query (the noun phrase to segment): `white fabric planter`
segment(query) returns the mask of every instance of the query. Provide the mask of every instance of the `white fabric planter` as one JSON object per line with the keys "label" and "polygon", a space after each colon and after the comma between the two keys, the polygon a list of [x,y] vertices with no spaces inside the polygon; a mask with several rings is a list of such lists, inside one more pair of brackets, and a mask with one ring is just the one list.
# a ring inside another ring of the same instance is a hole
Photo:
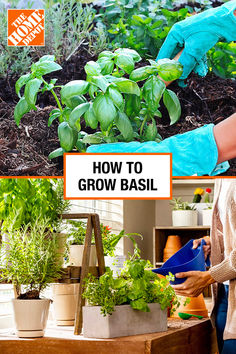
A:
{"label": "white fabric planter", "polygon": [[211,226],[212,222],[212,214],[213,210],[211,209],[204,209],[206,210],[202,210],[202,225],[207,226]]}
{"label": "white fabric planter", "polygon": [[[84,245],[70,245],[69,248],[69,265],[74,266],[82,266],[82,261],[83,255]],[[89,266],[96,266],[97,264],[96,247],[95,245],[91,245],[90,254],[90,261]]]}
{"label": "white fabric planter", "polygon": [[167,329],[167,310],[161,310],[160,305],[155,303],[148,304],[151,312],[145,312],[132,309],[130,305],[124,305],[116,306],[112,315],[103,316],[100,312],[101,308],[100,306],[83,306],[83,333],[84,337],[95,338],[110,338],[133,335],[166,331]]}
{"label": "white fabric planter", "polygon": [[212,206],[212,203],[195,203],[197,204],[192,203],[192,204],[189,205],[195,206],[195,207],[198,212],[198,225],[211,225],[209,224],[203,224],[203,211],[206,209],[210,206]]}
{"label": "white fabric planter", "polygon": [[113,272],[114,276],[120,275],[122,269],[126,260],[126,256],[124,255],[118,255],[113,257],[109,256],[105,256],[105,266],[110,268]]}
{"label": "white fabric planter", "polygon": [[52,285],[53,295],[53,301],[54,315],[56,320],[56,324],[59,326],[72,326],[74,325],[76,306],[77,295],[79,290],[79,284],[54,284]]}
{"label": "white fabric planter", "polygon": [[44,331],[47,323],[48,316],[50,303],[50,299],[24,300],[18,299],[12,299],[14,318],[17,334],[18,337],[23,338],[28,338],[41,337],[44,335]]}
{"label": "white fabric planter", "polygon": [[172,213],[172,222],[173,226],[196,226],[198,225],[198,221],[197,216],[198,218],[198,214],[197,210],[173,210]]}

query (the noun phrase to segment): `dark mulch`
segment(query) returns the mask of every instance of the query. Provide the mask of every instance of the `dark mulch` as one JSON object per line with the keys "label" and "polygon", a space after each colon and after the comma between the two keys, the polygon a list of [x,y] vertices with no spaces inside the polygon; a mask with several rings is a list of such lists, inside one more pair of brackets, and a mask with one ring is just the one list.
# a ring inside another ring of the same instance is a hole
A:
{"label": "dark mulch", "polygon": [[[46,94],[40,97],[38,101],[38,111],[29,113],[22,119],[19,129],[16,125],[13,118],[13,113],[14,107],[18,100],[14,90],[14,85],[17,78],[9,78],[5,80],[0,80],[0,175],[7,176],[35,175],[42,176],[59,176],[63,174],[62,157],[52,161],[48,161],[48,154],[59,146],[57,134],[57,124],[55,121],[49,129],[47,125],[48,116],[50,111],[55,104],[54,99],[50,94]],[[194,129],[208,123],[218,123],[232,114],[236,112],[236,82],[232,80],[227,80],[221,79],[212,74],[202,79],[193,73],[189,79],[189,85],[185,88],[181,88],[175,83],[169,87],[176,92],[180,100],[182,108],[182,113],[181,118],[177,124],[170,126],[167,113],[164,107],[160,107],[163,112],[163,117],[157,120],[158,129],[163,138]],[[87,61],[96,59],[91,56],[86,50],[86,48],[81,48],[79,52],[63,65],[63,70],[50,76],[58,79],[58,84],[64,84],[70,80],[81,79],[85,79],[84,65]],[[226,175],[236,175],[236,159],[230,161],[231,168]]]}

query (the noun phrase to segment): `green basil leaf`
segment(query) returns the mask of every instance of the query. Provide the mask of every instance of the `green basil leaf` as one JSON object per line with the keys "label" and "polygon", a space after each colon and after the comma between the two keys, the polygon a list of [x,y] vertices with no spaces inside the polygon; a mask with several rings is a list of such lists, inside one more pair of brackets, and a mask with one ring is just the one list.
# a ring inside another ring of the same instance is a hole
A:
{"label": "green basil leaf", "polygon": [[18,127],[20,122],[20,121],[24,114],[28,113],[31,109],[31,108],[28,104],[25,98],[26,97],[22,97],[19,101],[15,107],[14,112],[14,118],[17,125]]}
{"label": "green basil leaf", "polygon": [[62,68],[60,65],[52,61],[39,61],[33,64],[32,63],[31,69],[32,73],[33,73],[37,76],[42,76],[55,71],[61,70]]}
{"label": "green basil leaf", "polygon": [[55,56],[53,55],[46,55],[42,56],[39,60],[39,62],[48,61],[54,62],[55,60]]}
{"label": "green basil leaf", "polygon": [[91,77],[91,82],[98,87],[105,93],[107,89],[109,86],[109,84],[105,77],[101,76],[95,76]]}
{"label": "green basil leaf", "polygon": [[132,71],[129,78],[134,81],[137,82],[145,80],[152,74],[154,74],[158,72],[157,68],[150,66],[146,66],[144,67],[143,67],[136,69]]}
{"label": "green basil leaf", "polygon": [[33,107],[31,108],[35,107],[36,100],[37,98],[37,94],[41,85],[43,81],[39,79],[36,78],[31,80],[26,83],[24,92],[24,96],[29,106]]}
{"label": "green basil leaf", "polygon": [[50,160],[56,158],[60,156],[63,156],[64,152],[67,152],[62,148],[61,147],[57,149],[50,153],[48,157],[49,159]]}
{"label": "green basil leaf", "polygon": [[62,149],[63,149],[68,152],[72,150],[77,140],[78,134],[75,130],[71,128],[67,122],[63,122],[59,124],[58,129],[58,135]]}
{"label": "green basil leaf", "polygon": [[145,141],[155,141],[155,140],[157,136],[157,128],[156,123],[154,119],[152,119],[152,123],[146,126],[146,127],[143,138],[144,138]]}
{"label": "green basil leaf", "polygon": [[125,54],[131,56],[135,62],[139,62],[141,59],[141,57],[135,50],[127,48],[119,48],[115,50],[115,53],[118,54]]}
{"label": "green basil leaf", "polygon": [[174,92],[170,90],[166,89],[164,92],[163,99],[164,104],[166,107],[168,111],[170,117],[170,121],[171,121],[170,125],[172,125],[178,121],[181,115],[181,106],[178,98]]}
{"label": "green basil leaf", "polygon": [[111,59],[115,57],[115,54],[113,52],[109,51],[104,51],[100,53],[98,57],[99,59],[105,57],[109,59]]}
{"label": "green basil leaf", "polygon": [[126,95],[125,100],[125,112],[128,116],[128,117],[139,114],[140,112],[141,107],[141,103],[140,96],[133,95],[129,94],[130,95]]}
{"label": "green basil leaf", "polygon": [[102,130],[107,130],[111,123],[113,122],[117,115],[117,111],[114,105],[112,100],[106,95],[100,95],[98,96],[97,96],[93,103],[93,110],[97,118],[100,123]]}
{"label": "green basil leaf", "polygon": [[126,142],[127,141],[132,141],[133,139],[133,129],[130,121],[126,114],[122,112],[118,112],[118,114],[115,120],[115,124],[123,136]]}
{"label": "green basil leaf", "polygon": [[62,87],[61,92],[60,91],[62,103],[66,103],[64,102],[70,99],[74,96],[77,96],[82,95],[88,92],[89,84],[89,83],[83,80],[75,80],[68,83],[64,86]]}
{"label": "green basil leaf", "polygon": [[54,120],[58,118],[59,116],[60,118],[61,112],[57,112],[55,113],[54,113],[49,116],[48,123],[48,127],[50,127]]}
{"label": "green basil leaf", "polygon": [[112,87],[109,87],[108,92],[109,97],[111,98],[115,106],[121,111],[123,111],[125,103],[122,94],[118,91],[119,90]]}
{"label": "green basil leaf", "polygon": [[116,58],[115,57],[115,62],[118,67],[123,70],[128,74],[130,74],[134,69],[134,61],[132,57],[128,55],[124,54],[118,54]]}
{"label": "green basil leaf", "polygon": [[166,88],[166,87],[163,81],[159,79],[155,76],[153,76],[147,80],[143,87],[143,96],[148,105],[148,109],[154,112],[157,108],[158,110],[160,100]]}
{"label": "green basil leaf", "polygon": [[177,61],[168,59],[161,59],[157,61],[157,63],[158,73],[161,78],[166,81],[172,81],[178,79],[182,75],[183,69],[182,65]]}
{"label": "green basil leaf", "polygon": [[94,93],[98,91],[98,87],[95,85],[91,83],[89,86],[89,92],[88,90],[90,97],[95,98],[95,97]]}
{"label": "green basil leaf", "polygon": [[84,117],[85,121],[87,126],[89,126],[93,129],[96,129],[98,124],[98,121],[96,115],[94,113],[93,108],[93,104],[90,104],[89,109],[85,112]]}
{"label": "green basil leaf", "polygon": [[118,88],[121,93],[134,94],[138,96],[140,96],[140,91],[139,86],[135,82],[128,79],[122,78],[116,78],[114,81],[115,84]]}
{"label": "green basil leaf", "polygon": [[16,94],[17,94],[19,98],[21,98],[20,91],[21,88],[30,80],[32,76],[31,75],[33,74],[29,73],[28,74],[22,75],[16,82],[15,86]]}
{"label": "green basil leaf", "polygon": [[101,71],[101,69],[98,63],[97,63],[93,61],[89,61],[89,63],[88,61],[84,68],[87,75],[90,76],[96,76],[100,75]]}
{"label": "green basil leaf", "polygon": [[83,114],[89,109],[90,105],[90,103],[83,103],[78,106],[74,108],[69,117],[69,121],[68,122],[71,128],[76,129],[79,131],[80,129],[80,119]]}
{"label": "green basil leaf", "polygon": [[98,62],[101,69],[101,74],[104,75],[108,75],[112,73],[114,68],[114,61],[111,60],[105,57],[102,58],[97,60],[97,64]]}
{"label": "green basil leaf", "polygon": [[83,143],[86,144],[100,144],[104,142],[102,137],[100,137],[94,134],[90,134],[92,135],[86,135],[82,140]]}

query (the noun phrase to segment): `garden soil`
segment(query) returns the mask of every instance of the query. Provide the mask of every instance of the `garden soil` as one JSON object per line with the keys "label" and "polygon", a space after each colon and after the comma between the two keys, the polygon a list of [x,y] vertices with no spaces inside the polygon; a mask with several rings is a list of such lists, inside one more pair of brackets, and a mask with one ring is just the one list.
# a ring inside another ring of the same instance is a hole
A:
{"label": "garden soil", "polygon": [[[63,165],[62,158],[58,158],[51,161],[47,160],[50,152],[59,147],[59,142],[57,134],[57,128],[58,124],[55,120],[50,128],[47,127],[49,113],[55,104],[54,100],[50,93],[45,94],[39,98],[37,103],[38,111],[34,111],[27,114],[22,118],[19,128],[16,125],[13,116],[14,107],[18,100],[14,87],[17,77],[9,77],[6,79],[0,79],[0,175],[5,176],[63,176]],[[175,82],[170,87],[178,96],[181,102],[182,112],[180,120],[174,126],[169,126],[168,116],[164,106],[160,108],[163,113],[163,117],[157,119],[157,124],[158,130],[162,137],[166,138],[170,136],[197,128],[205,124],[212,123],[216,124],[228,117],[236,111],[236,81],[230,80],[225,80],[217,77],[213,74],[208,74],[206,78],[201,78],[194,74],[192,74],[188,81],[188,86],[184,88],[180,88]],[[64,84],[72,80],[81,79],[85,79],[84,66],[88,60],[96,60],[83,46],[68,62],[64,63],[62,72],[54,73],[52,77],[58,79],[58,84]],[[236,159],[230,161],[230,169],[225,173],[228,175],[236,175]],[[82,129],[86,131],[87,127],[82,126]],[[91,133],[90,128],[87,132]]]}

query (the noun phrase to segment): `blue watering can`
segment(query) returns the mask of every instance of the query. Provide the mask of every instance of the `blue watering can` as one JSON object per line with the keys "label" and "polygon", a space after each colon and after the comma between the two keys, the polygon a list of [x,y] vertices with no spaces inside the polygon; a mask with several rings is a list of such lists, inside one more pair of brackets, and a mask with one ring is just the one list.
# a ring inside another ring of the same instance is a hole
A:
{"label": "blue watering can", "polygon": [[[162,266],[162,267],[151,270],[154,272],[165,276],[169,274],[169,272],[175,275],[176,273],[192,271],[206,271],[206,266],[210,266],[209,256],[205,261],[203,247],[207,243],[203,239],[197,249],[193,249],[193,238],[184,246],[167,260]],[[180,284],[184,282],[187,278],[177,278],[169,283],[173,284]]]}

